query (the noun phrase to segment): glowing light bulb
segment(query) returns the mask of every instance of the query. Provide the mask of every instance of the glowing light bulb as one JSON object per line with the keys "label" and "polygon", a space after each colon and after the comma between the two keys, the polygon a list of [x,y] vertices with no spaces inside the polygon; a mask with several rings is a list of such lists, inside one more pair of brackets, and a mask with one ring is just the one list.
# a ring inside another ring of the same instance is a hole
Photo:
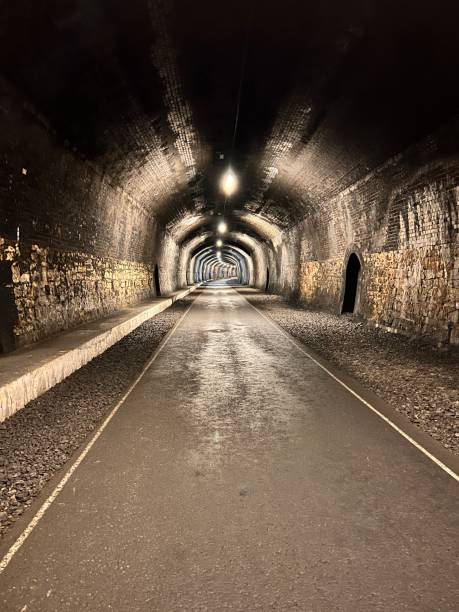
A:
{"label": "glowing light bulb", "polygon": [[238,180],[235,174],[231,168],[228,169],[223,176],[220,183],[220,186],[223,192],[227,197],[231,197],[236,191],[238,186]]}
{"label": "glowing light bulb", "polygon": [[218,224],[217,229],[217,231],[222,234],[226,232],[227,230],[227,224],[223,221],[222,221]]}
{"label": "glowing light bulb", "polygon": [[216,242],[216,246],[218,247],[222,247],[223,245],[223,241],[220,239],[219,238]]}

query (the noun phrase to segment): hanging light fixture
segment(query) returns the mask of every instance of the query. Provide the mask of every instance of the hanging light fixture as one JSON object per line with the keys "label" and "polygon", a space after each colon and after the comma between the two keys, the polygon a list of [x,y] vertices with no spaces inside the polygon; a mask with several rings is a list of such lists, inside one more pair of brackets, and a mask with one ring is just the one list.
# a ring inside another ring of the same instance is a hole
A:
{"label": "hanging light fixture", "polygon": [[227,230],[227,226],[226,222],[222,221],[218,224],[217,229],[217,230],[220,234],[224,234]]}
{"label": "hanging light fixture", "polygon": [[220,248],[221,247],[223,246],[223,241],[221,239],[217,239],[216,243],[216,247]]}
{"label": "hanging light fixture", "polygon": [[222,177],[220,184],[221,189],[227,197],[231,197],[236,191],[238,187],[238,180],[236,175],[232,169],[229,167]]}
{"label": "hanging light fixture", "polygon": [[[241,66],[238,92],[235,116],[230,159],[231,159],[235,149],[238,126],[241,104],[242,91],[245,72],[245,66],[247,57],[249,34],[249,21],[247,21],[246,33],[245,34],[241,62]],[[236,192],[239,186],[239,181],[237,176],[230,165],[220,179],[220,188],[226,197],[229,198]],[[227,227],[225,223],[221,221],[218,231],[223,234],[226,231]],[[220,154],[220,159],[224,159],[225,156]],[[225,210],[226,200],[222,209]]]}

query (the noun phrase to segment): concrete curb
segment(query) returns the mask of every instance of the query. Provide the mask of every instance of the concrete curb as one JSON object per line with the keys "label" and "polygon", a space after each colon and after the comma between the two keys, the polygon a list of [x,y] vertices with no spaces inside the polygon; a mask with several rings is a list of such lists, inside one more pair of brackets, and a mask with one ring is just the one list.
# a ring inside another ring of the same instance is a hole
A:
{"label": "concrete curb", "polygon": [[[0,358],[0,423],[38,397],[109,348],[143,323],[171,306],[175,302],[185,297],[198,287],[194,286],[177,292],[150,305],[137,306],[120,315],[115,314],[103,319],[75,329],[25,350]],[[100,331],[101,327],[106,327],[105,331]],[[83,336],[92,336],[86,340]]]}

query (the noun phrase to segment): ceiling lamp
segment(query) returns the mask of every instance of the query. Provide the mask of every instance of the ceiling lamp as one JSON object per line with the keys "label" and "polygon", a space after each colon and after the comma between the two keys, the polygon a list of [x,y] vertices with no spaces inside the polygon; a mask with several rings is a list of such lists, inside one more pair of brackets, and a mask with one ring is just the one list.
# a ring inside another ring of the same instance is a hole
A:
{"label": "ceiling lamp", "polygon": [[217,230],[220,234],[224,234],[227,230],[227,226],[226,222],[222,221],[218,224],[217,229]]}
{"label": "ceiling lamp", "polygon": [[221,180],[220,185],[221,189],[226,196],[230,197],[236,192],[238,185],[238,180],[235,174],[231,168],[228,169],[223,176]]}
{"label": "ceiling lamp", "polygon": [[217,239],[216,243],[216,247],[220,248],[221,247],[223,246],[223,241],[221,239]]}

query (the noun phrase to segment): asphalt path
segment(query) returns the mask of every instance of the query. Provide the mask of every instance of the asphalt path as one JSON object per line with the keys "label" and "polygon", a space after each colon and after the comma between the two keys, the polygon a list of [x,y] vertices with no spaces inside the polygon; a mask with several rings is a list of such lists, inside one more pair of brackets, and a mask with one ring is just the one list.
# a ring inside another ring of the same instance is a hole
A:
{"label": "asphalt path", "polygon": [[231,287],[213,286],[204,289],[121,405],[111,415],[59,489],[50,498],[31,527],[9,552],[0,575],[0,608],[5,611],[115,610],[120,611],[228,610],[375,611],[443,611],[459,609],[457,560],[458,486],[455,480],[311,359]]}

